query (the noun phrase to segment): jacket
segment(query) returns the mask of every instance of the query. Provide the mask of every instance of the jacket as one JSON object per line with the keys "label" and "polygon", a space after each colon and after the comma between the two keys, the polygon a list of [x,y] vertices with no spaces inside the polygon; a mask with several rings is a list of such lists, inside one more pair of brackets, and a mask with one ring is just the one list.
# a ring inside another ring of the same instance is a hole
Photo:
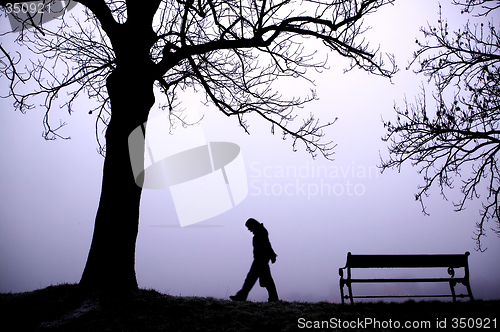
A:
{"label": "jacket", "polygon": [[265,260],[266,262],[270,260],[274,263],[276,259],[276,254],[273,249],[269,240],[268,232],[265,228],[262,223],[254,230],[253,245],[253,254],[255,260]]}

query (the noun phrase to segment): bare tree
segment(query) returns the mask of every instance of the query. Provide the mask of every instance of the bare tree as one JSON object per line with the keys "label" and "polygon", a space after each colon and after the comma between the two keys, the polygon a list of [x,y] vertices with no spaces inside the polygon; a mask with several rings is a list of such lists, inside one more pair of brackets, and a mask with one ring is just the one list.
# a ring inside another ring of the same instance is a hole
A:
{"label": "bare tree", "polygon": [[[382,170],[395,167],[399,169],[406,162],[418,167],[418,172],[423,174],[424,184],[420,186],[416,198],[422,205],[423,212],[427,213],[423,200],[428,194],[431,187],[436,184],[440,189],[442,196],[446,198],[445,189],[454,187],[456,178],[460,179],[461,200],[454,203],[456,211],[465,210],[466,200],[481,199],[482,205],[481,216],[476,225],[477,229],[474,235],[478,249],[482,250],[481,239],[485,234],[485,223],[491,219],[495,224],[494,230],[500,236],[500,174],[497,154],[500,149],[500,38],[492,17],[487,23],[481,22],[473,24],[468,20],[462,29],[450,33],[447,21],[441,18],[441,9],[437,27],[431,26],[422,29],[426,42],[416,41],[419,47],[411,64],[418,62],[421,67],[415,72],[422,73],[435,83],[436,91],[433,96],[436,103],[435,115],[428,110],[424,88],[413,104],[406,101],[405,109],[395,108],[397,118],[395,122],[383,121],[388,133],[382,140],[390,142],[389,150],[390,158],[381,164]],[[488,16],[498,12],[500,1],[476,0],[468,0],[461,2],[454,0],[454,4],[463,6],[462,14],[470,15],[474,8],[481,7],[478,16]]]}
{"label": "bare tree", "polygon": [[[326,65],[326,58],[318,60],[317,50],[308,46],[309,39],[319,41],[328,50],[352,60],[351,69],[357,67],[374,74],[390,77],[395,71],[395,66],[386,69],[376,51],[372,51],[361,35],[364,30],[362,18],[394,0],[150,0],[146,1],[126,0],[78,0],[84,7],[83,20],[68,11],[59,17],[57,28],[49,29],[49,24],[41,24],[30,29],[31,20],[18,18],[23,27],[17,36],[18,53],[2,44],[1,79],[9,81],[8,97],[13,98],[15,108],[23,112],[33,107],[31,98],[42,97],[46,112],[45,123],[47,139],[59,137],[59,125],[53,127],[49,121],[49,114],[63,94],[68,96],[59,104],[72,113],[74,102],[82,95],[98,100],[99,106],[89,112],[96,115],[97,124],[106,126],[102,188],[91,247],[80,285],[95,288],[137,288],[134,264],[135,248],[138,227],[141,187],[136,184],[130,165],[127,136],[137,127],[145,122],[155,101],[153,86],[161,88],[166,100],[164,108],[175,119],[179,107],[177,98],[178,92],[187,89],[203,90],[207,100],[228,116],[236,118],[244,130],[248,131],[244,116],[252,112],[270,123],[272,131],[277,130],[292,139],[294,149],[299,141],[312,156],[319,152],[328,159],[332,153],[333,143],[321,140],[325,126],[311,115],[297,125],[295,120],[302,105],[317,98],[314,92],[301,98],[286,99],[273,87],[277,79],[285,77],[307,80],[307,70],[323,70]],[[21,91],[28,80],[37,83],[34,91]],[[21,69],[21,59],[30,57],[28,65]],[[0,5],[8,11],[7,1],[0,0]],[[31,60],[29,53],[38,55],[37,60]]]}

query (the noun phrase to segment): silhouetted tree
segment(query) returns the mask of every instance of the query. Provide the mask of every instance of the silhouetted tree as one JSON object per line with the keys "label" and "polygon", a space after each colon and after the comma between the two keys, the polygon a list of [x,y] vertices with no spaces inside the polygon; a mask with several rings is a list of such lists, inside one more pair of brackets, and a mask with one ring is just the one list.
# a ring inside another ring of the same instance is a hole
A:
{"label": "silhouetted tree", "polygon": [[[424,42],[417,40],[419,49],[414,55],[412,63],[419,62],[420,68],[415,72],[422,73],[435,82],[436,90],[434,97],[436,104],[435,116],[428,109],[424,88],[413,104],[406,102],[406,107],[402,109],[395,107],[397,118],[395,122],[384,121],[387,133],[383,140],[390,141],[390,158],[381,164],[382,170],[394,167],[399,168],[406,162],[418,167],[418,172],[423,174],[424,185],[420,186],[415,198],[421,202],[424,214],[426,210],[423,200],[434,183],[439,186],[442,194],[446,199],[444,190],[455,186],[455,178],[461,178],[460,186],[462,194],[460,201],[454,203],[457,212],[463,210],[468,199],[480,198],[482,202],[481,218],[477,223],[477,232],[474,234],[478,249],[481,250],[481,239],[485,234],[485,223],[491,218],[497,226],[493,229],[500,236],[500,207],[499,203],[500,183],[500,174],[497,154],[500,148],[500,37],[494,25],[499,23],[491,18],[500,9],[500,1],[476,0],[453,1],[455,5],[463,6],[462,14],[470,15],[475,6],[481,10],[476,16],[490,18],[488,22],[483,18],[474,25],[468,20],[461,30],[450,32],[447,21],[440,16],[437,27],[430,25],[426,28],[422,28],[425,38]],[[487,196],[480,196],[486,186]]]}
{"label": "silhouetted tree", "polygon": [[[17,34],[18,52],[6,45],[2,45],[1,79],[10,81],[8,96],[14,99],[14,107],[23,112],[33,107],[31,99],[42,95],[46,115],[44,120],[46,139],[62,137],[57,130],[61,127],[49,124],[49,113],[55,106],[58,97],[66,96],[61,105],[71,113],[75,102],[81,94],[99,101],[99,106],[89,112],[97,115],[97,124],[106,125],[105,145],[100,145],[105,156],[101,194],[90,251],[80,284],[87,287],[124,289],[137,287],[134,264],[141,189],[135,182],[129,160],[128,135],[137,127],[145,122],[155,101],[153,86],[160,87],[166,99],[165,109],[175,120],[178,110],[177,92],[190,88],[203,90],[207,100],[228,116],[235,117],[246,132],[245,114],[254,112],[270,123],[272,131],[277,130],[292,138],[294,150],[298,141],[312,154],[320,153],[327,158],[332,154],[332,144],[321,140],[323,128],[331,123],[321,124],[312,115],[295,127],[296,109],[316,98],[314,91],[303,98],[285,99],[272,85],[278,78],[285,77],[307,80],[307,69],[320,70],[325,68],[325,59],[317,60],[316,47],[321,44],[327,49],[352,60],[350,69],[357,67],[372,73],[389,77],[395,72],[394,62],[391,68],[385,69],[381,60],[361,36],[364,30],[362,18],[394,0],[141,0],[78,0],[84,8],[79,17],[75,10],[65,12],[58,18],[33,28],[31,19],[18,18],[23,28]],[[36,82],[36,88],[27,92],[22,90],[29,81]],[[28,56],[30,61],[25,68],[19,67]],[[308,39],[321,43],[305,44]],[[8,1],[0,0],[0,5],[5,7]]]}

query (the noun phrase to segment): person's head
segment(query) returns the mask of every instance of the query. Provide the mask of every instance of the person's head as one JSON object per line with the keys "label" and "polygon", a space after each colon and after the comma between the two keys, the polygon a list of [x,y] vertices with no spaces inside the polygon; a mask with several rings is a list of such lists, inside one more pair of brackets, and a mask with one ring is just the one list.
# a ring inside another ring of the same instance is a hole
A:
{"label": "person's head", "polygon": [[249,218],[246,222],[245,224],[248,229],[252,232],[254,232],[261,224],[256,220],[252,218]]}

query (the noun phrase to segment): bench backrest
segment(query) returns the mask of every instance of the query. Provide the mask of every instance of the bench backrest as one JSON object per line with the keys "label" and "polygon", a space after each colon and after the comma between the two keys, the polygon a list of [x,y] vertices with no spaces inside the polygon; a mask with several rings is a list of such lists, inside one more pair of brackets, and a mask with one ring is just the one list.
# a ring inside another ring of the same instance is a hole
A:
{"label": "bench backrest", "polygon": [[464,254],[429,254],[407,255],[352,255],[349,251],[347,258],[346,267],[355,268],[423,268],[446,267],[457,268],[468,267],[468,257],[471,253],[467,252]]}

